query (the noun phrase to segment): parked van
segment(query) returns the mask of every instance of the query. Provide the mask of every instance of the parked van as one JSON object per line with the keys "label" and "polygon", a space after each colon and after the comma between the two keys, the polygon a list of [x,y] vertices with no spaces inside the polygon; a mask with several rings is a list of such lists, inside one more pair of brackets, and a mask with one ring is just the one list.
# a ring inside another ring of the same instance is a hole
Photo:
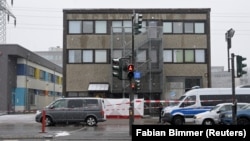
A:
{"label": "parked van", "polygon": [[[188,91],[176,101],[175,102],[171,102],[169,106],[163,108],[161,116],[162,116],[162,122],[167,122],[174,125],[178,124],[179,125],[190,122],[194,121],[193,117],[196,114],[210,110],[212,107],[220,103],[228,102],[232,102],[232,88],[199,88],[197,89],[192,89]],[[239,102],[250,103],[250,88],[235,88],[235,95],[238,103]]]}
{"label": "parked van", "polygon": [[[57,123],[68,123],[66,124],[73,123],[85,123],[89,126],[93,126],[97,125],[98,122],[102,122],[106,121],[105,107],[104,100],[101,98],[92,98],[94,97],[86,98],[87,97],[82,98],[76,97],[78,98],[61,98],[56,100],[47,106],[43,109],[45,112],[45,120],[46,126],[54,125]],[[38,122],[42,123],[42,111],[38,110],[35,118],[36,122]]]}

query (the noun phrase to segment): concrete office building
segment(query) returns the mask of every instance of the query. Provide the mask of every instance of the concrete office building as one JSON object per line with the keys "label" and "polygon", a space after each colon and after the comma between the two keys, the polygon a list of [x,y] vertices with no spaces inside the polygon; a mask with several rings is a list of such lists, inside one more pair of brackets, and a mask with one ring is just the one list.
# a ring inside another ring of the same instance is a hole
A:
{"label": "concrete office building", "polygon": [[19,45],[15,44],[2,44],[0,47],[0,64],[1,68],[0,75],[0,113],[30,112],[42,108],[51,102],[55,99],[62,96],[62,67],[59,66],[26,49]]}
{"label": "concrete office building", "polygon": [[[194,86],[207,87],[211,87],[211,62],[210,25],[210,8],[199,9],[64,9],[63,12],[63,76],[63,93],[66,97],[79,96],[86,96],[114,98],[128,98],[131,90],[129,80],[120,80],[112,76],[112,59],[117,58],[125,58],[128,64],[134,61],[135,70],[141,81],[141,89],[135,92],[135,97],[149,99],[175,99]],[[132,18],[133,12],[138,13],[143,15],[143,19],[141,33],[134,36],[134,40],[132,40]],[[123,76],[126,78],[126,71]]]}
{"label": "concrete office building", "polygon": [[50,47],[48,51],[37,51],[33,52],[35,53],[54,63],[55,64],[56,64],[62,67],[62,47],[61,49],[58,45],[58,47]]}

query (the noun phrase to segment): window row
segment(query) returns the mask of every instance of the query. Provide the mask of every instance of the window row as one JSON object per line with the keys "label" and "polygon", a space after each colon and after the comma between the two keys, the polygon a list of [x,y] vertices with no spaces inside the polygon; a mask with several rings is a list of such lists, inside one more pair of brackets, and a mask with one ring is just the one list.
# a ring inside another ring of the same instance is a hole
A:
{"label": "window row", "polygon": [[17,75],[25,75],[33,78],[38,79],[45,81],[51,82],[53,83],[62,84],[62,77],[56,75],[34,67],[28,65],[22,64],[18,64],[17,71]]}
{"label": "window row", "polygon": [[[112,32],[117,33],[132,33],[132,22],[131,20],[113,21],[104,21],[106,20],[100,21],[89,21],[71,20],[73,21],[68,21],[68,34],[109,34],[109,32],[112,28]],[[203,21],[143,21],[142,24],[141,32],[145,32],[147,26],[151,27],[162,26],[163,28],[163,33],[170,34],[184,34],[182,33],[189,34],[205,34],[205,22]]]}
{"label": "window row", "polygon": [[163,22],[163,33],[168,33],[183,34],[181,33],[190,34],[194,34],[192,33],[199,34],[204,34],[205,32],[205,23],[203,22]]}
{"label": "window row", "polygon": [[62,95],[62,93],[60,92],[50,91],[44,90],[32,89],[28,89],[29,100],[29,104],[34,105],[38,104],[34,102],[36,102],[36,98],[35,97],[36,95],[45,96],[52,96],[61,97]]}
{"label": "window row", "polygon": [[108,63],[108,50],[93,50],[87,49],[89,50],[69,50],[68,53],[68,63]]}
{"label": "window row", "polygon": [[204,49],[165,49],[163,52],[163,62],[166,63],[204,63],[206,62],[205,58],[206,54]]}
{"label": "window row", "polygon": [[[204,49],[165,49],[163,52],[163,62],[166,63],[206,63],[206,50]],[[76,64],[83,63],[88,63],[92,64],[97,63],[110,63],[111,58],[110,57],[110,50],[99,50],[101,49],[96,50],[92,49],[91,51],[90,49],[84,50],[80,50],[73,49],[75,50],[68,50],[68,63]],[[147,50],[138,50],[136,58],[136,62],[144,62],[148,60],[148,57],[154,63],[158,62],[159,53],[157,50],[153,50],[152,49],[150,53],[147,53]],[[113,57],[116,58],[121,58],[123,53],[123,50],[113,50]]]}

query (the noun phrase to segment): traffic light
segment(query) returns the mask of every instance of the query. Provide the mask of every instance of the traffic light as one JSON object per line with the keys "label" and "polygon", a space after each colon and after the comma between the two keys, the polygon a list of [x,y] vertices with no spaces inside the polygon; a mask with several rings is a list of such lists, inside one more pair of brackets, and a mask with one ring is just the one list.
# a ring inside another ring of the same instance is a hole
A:
{"label": "traffic light", "polygon": [[141,90],[141,84],[140,79],[136,79],[135,82],[135,87],[137,91],[140,90]]}
{"label": "traffic light", "polygon": [[136,86],[135,85],[134,83],[131,83],[131,89],[133,89],[134,90]]}
{"label": "traffic light", "polygon": [[113,77],[117,77],[118,79],[122,80],[123,68],[122,69],[123,63],[122,59],[118,58],[114,58],[116,59],[112,59],[112,63],[113,67],[112,65],[113,73],[112,71]]}
{"label": "traffic light", "polygon": [[141,33],[140,29],[142,28],[142,14],[140,14],[136,13],[135,16],[134,29],[134,34],[136,34],[136,35]]}
{"label": "traffic light", "polygon": [[237,55],[236,57],[237,67],[237,77],[241,77],[242,75],[247,73],[247,72],[243,70],[247,65],[242,62],[247,59],[241,56]]}
{"label": "traffic light", "polygon": [[134,65],[130,64],[127,66],[128,75],[127,73],[127,77],[130,81],[134,76]]}

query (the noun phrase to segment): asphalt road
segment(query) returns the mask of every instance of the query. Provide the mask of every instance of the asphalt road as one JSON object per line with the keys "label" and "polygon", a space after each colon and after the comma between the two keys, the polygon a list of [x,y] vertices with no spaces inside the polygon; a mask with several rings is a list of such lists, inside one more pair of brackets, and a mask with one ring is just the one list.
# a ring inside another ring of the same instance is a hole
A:
{"label": "asphalt road", "polygon": [[[94,127],[89,127],[83,124],[81,125],[59,125],[48,127],[43,128],[41,124],[35,122],[35,114],[25,114],[23,115],[4,115],[0,116],[0,140],[3,141],[15,140],[16,141],[22,140],[23,141],[28,141],[41,140],[52,141],[59,140],[57,141],[76,140],[86,141],[89,140],[100,140],[104,141],[106,140],[123,141],[127,141],[132,139],[130,133],[131,129],[129,125],[130,121],[129,119],[107,119],[107,121],[98,123],[98,125]],[[147,118],[134,119],[134,124],[138,125],[153,124],[153,125],[158,124],[158,117],[152,118],[149,117]]]}

